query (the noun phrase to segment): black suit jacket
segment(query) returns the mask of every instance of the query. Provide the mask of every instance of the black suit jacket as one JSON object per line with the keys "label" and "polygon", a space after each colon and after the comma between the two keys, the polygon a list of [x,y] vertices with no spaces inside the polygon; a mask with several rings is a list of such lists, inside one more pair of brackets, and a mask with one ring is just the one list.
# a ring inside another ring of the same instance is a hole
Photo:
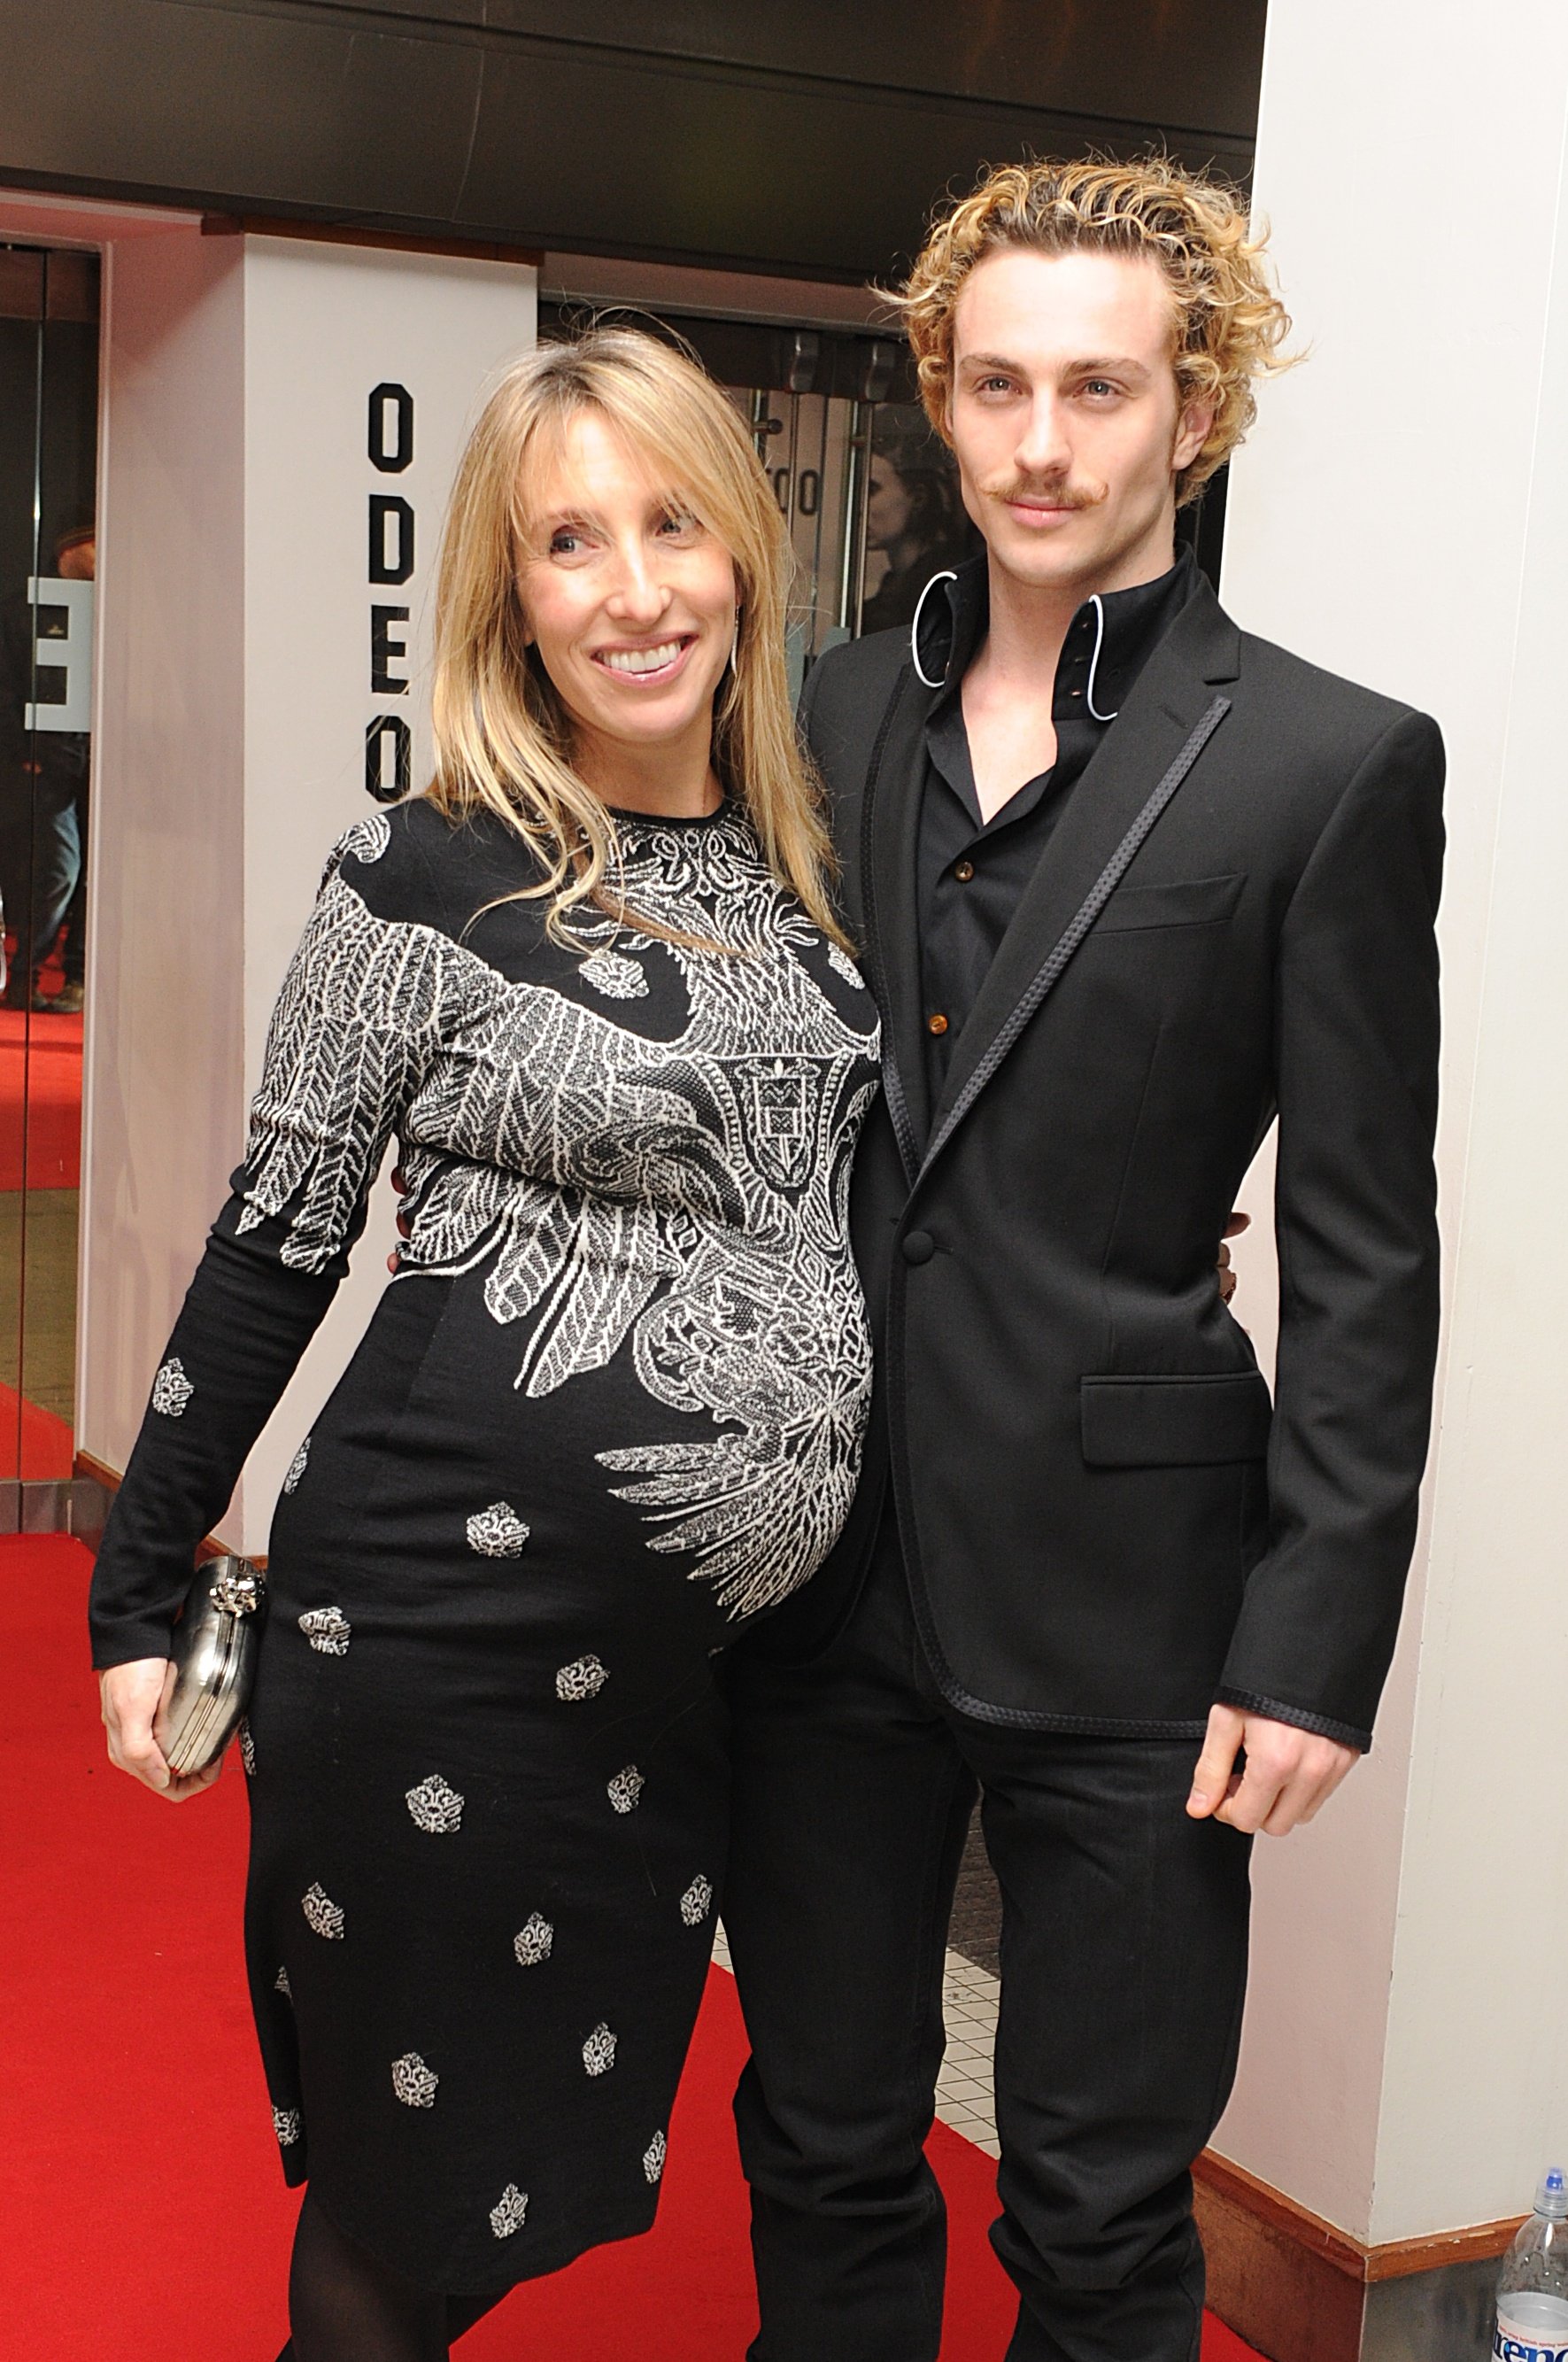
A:
{"label": "black suit jacket", "polygon": [[[1198,1733],[1217,1697],[1365,1746],[1394,1642],[1427,1443],[1439,1301],[1432,1150],[1439,1028],[1434,920],[1441,879],[1442,743],[1432,721],[1238,631],[1204,584],[1162,640],[1069,801],[960,1036],[940,1104],[925,1105],[914,863],[929,692],[912,672],[906,635],[888,633],[831,652],[811,674],[802,723],[831,796],[847,917],[883,1010],[886,1088],[870,1120],[853,1180],[853,1227],[876,1331],[879,1390],[865,1482],[836,1556],[782,1622],[776,1643],[809,1649],[852,1599],[890,1482],[918,1620],[938,1681],[959,1709],[994,1724],[1133,1735]],[[1244,1174],[1277,1111],[1280,1324],[1275,1406],[1245,1333],[1218,1296],[1215,1248]],[[1157,783],[1186,758],[1181,783],[1042,1000],[1036,981]]]}

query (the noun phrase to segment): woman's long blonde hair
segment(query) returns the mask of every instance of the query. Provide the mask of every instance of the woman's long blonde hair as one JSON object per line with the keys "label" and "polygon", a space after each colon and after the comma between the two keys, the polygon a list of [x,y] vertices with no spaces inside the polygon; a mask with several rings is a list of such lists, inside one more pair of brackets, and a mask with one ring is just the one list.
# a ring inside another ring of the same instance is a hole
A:
{"label": "woman's long blonde hair", "polygon": [[444,538],[437,588],[433,696],[434,774],[428,797],[453,817],[488,807],[517,831],[535,855],[542,876],[524,894],[548,900],[550,932],[565,940],[570,911],[581,903],[644,923],[620,898],[618,839],[612,814],[574,770],[571,719],[526,636],[518,573],[529,548],[531,489],[556,455],[573,417],[595,410],[654,471],[733,558],[740,614],[733,666],[715,701],[714,766],[725,788],[745,809],[773,873],[834,942],[845,943],[828,892],[833,861],[818,789],[796,741],[784,668],[785,608],[793,558],[784,521],[738,411],[695,363],[651,336],[625,327],[595,327],[568,342],[545,344],[510,367],[488,400],[458,469]]}

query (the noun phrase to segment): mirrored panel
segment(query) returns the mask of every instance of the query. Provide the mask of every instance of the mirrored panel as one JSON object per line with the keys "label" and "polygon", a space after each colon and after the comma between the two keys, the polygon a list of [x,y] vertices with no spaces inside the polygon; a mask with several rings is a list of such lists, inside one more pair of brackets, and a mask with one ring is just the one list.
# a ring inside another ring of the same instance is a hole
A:
{"label": "mirrored panel", "polygon": [[95,255],[0,246],[0,898],[4,917],[4,981],[0,988],[0,1477],[56,1478],[71,1474],[83,1014],[87,978],[85,866],[91,785],[99,293]]}

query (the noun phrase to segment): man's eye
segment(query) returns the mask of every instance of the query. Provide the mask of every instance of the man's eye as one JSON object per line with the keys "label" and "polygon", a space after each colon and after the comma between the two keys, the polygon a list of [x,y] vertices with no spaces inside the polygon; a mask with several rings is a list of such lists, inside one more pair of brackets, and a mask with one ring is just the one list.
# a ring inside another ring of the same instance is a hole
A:
{"label": "man's eye", "polygon": [[1117,390],[1110,381],[1092,380],[1086,382],[1084,389],[1085,392],[1095,397],[1113,397]]}

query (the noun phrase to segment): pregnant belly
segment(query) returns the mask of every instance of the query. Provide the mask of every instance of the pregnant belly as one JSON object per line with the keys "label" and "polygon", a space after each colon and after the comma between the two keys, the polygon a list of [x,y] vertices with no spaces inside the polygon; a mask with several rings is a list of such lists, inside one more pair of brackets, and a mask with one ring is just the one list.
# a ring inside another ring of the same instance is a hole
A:
{"label": "pregnant belly", "polygon": [[280,1499],[271,1545],[277,1561],[337,1556],[438,1590],[450,1614],[488,1625],[498,1613],[496,1585],[595,1595],[608,1611],[637,1615],[665,1600],[685,1621],[697,1616],[713,1646],[806,1579],[828,1551],[849,1511],[869,1396],[870,1358],[858,1292],[846,1286],[825,1320],[785,1303],[759,1322],[754,1299],[736,1290],[703,1317],[673,1297],[660,1303],[611,1357],[543,1392],[526,1383],[521,1325],[499,1322],[486,1305],[480,1275],[454,1279],[407,1278],[387,1291],[354,1362],[316,1424],[295,1485]]}

